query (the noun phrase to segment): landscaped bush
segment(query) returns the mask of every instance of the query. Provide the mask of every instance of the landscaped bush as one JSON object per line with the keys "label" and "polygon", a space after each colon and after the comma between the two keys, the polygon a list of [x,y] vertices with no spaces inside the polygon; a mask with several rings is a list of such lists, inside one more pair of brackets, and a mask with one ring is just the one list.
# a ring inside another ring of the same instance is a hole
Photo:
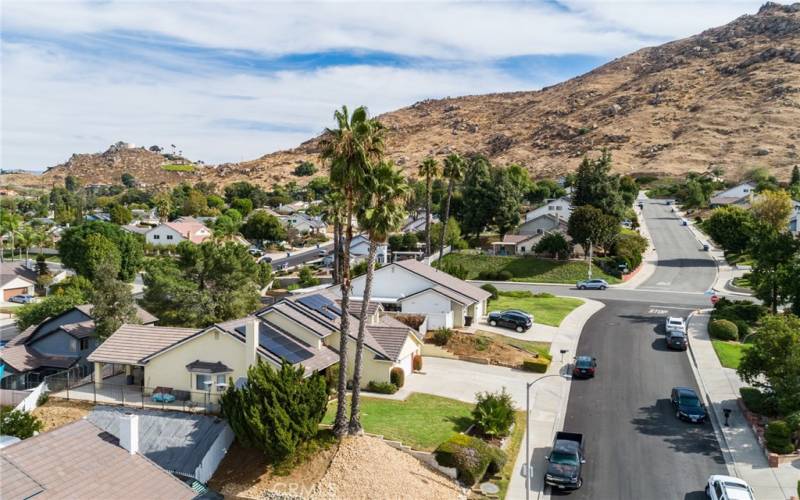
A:
{"label": "landscaped bush", "polygon": [[478,276],[478,280],[499,281],[507,281],[513,278],[513,274],[509,271],[505,270],[495,271],[487,270],[489,271],[481,271]]}
{"label": "landscaped bush", "polygon": [[490,293],[491,295],[490,300],[495,300],[498,298],[499,294],[498,289],[493,285],[489,283],[483,284],[480,288]]}
{"label": "landscaped bush", "polygon": [[393,394],[397,392],[398,388],[396,385],[390,382],[384,382],[370,381],[367,386],[367,391],[383,394]]}
{"label": "landscaped bush", "polygon": [[546,292],[540,292],[538,293],[532,294],[533,299],[534,298],[554,298],[557,297],[553,294]]}
{"label": "landscaped bush", "polygon": [[744,387],[740,389],[740,394],[745,405],[748,410],[754,413],[769,416],[773,416],[777,414],[777,403],[772,395],[763,393],[761,390],[749,387]]}
{"label": "landscaped bush", "polygon": [[791,430],[785,421],[779,420],[775,420],[768,424],[765,431],[765,439],[768,450],[775,453],[784,454],[792,453],[794,450],[794,446],[791,440]]}
{"label": "landscaped bush", "polygon": [[541,373],[545,373],[549,367],[550,362],[551,361],[545,358],[542,357],[523,361],[521,366],[522,370],[532,372]]}
{"label": "landscaped bush", "polygon": [[767,308],[762,305],[743,300],[733,301],[723,297],[715,305],[711,315],[712,319],[727,319],[733,321],[738,319],[744,321],[749,325],[757,323],[767,312]]}
{"label": "landscaped bush", "polygon": [[477,438],[458,433],[439,446],[434,453],[437,463],[445,467],[456,467],[458,479],[467,486],[471,486],[483,479],[487,472],[497,472],[502,468],[507,459],[505,453],[497,447],[492,446]]}
{"label": "landscaped bush", "polygon": [[469,273],[467,269],[462,265],[445,262],[437,261],[435,267],[444,272],[462,280],[466,280]]}
{"label": "landscaped bush", "polygon": [[731,322],[735,324],[737,328],[738,339],[744,339],[751,331],[751,330],[747,323],[743,320],[739,319],[731,320]]}
{"label": "landscaped bush", "polygon": [[722,340],[738,340],[738,329],[735,323],[724,319],[720,319],[718,320],[712,320],[709,325],[709,334],[713,337]]}
{"label": "landscaped bush", "polygon": [[13,436],[23,439],[33,436],[34,432],[40,431],[43,426],[42,422],[36,417],[26,412],[12,409],[2,409],[0,412],[0,429],[2,429],[2,434]]}
{"label": "landscaped bush", "polygon": [[472,416],[475,424],[479,432],[485,436],[494,437],[502,437],[507,436],[514,421],[514,407],[512,398],[503,386],[502,391],[493,393],[485,392],[476,394],[476,398],[477,402],[472,412]]}
{"label": "landscaped bush", "polygon": [[438,346],[443,346],[447,345],[453,334],[452,330],[443,327],[438,329],[433,333],[432,338],[434,344]]}
{"label": "landscaped bush", "polygon": [[418,354],[414,356],[412,361],[413,369],[414,371],[418,372],[422,370],[423,364],[423,360],[422,355]]}
{"label": "landscaped bush", "polygon": [[398,389],[404,386],[405,377],[405,373],[403,369],[399,367],[394,367],[390,372],[390,379],[391,383],[397,387]]}

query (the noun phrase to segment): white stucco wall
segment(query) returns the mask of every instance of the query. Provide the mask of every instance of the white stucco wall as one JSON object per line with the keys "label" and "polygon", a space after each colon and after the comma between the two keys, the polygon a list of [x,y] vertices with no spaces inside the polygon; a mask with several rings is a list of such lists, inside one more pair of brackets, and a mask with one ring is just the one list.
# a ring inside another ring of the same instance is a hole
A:
{"label": "white stucco wall", "polygon": [[[395,365],[391,361],[387,361],[375,359],[375,353],[365,348],[362,357],[363,361],[362,378],[362,388],[366,387],[370,381],[383,382],[389,382],[391,368]],[[347,371],[348,379],[352,378],[354,365],[356,341],[350,337],[347,350],[348,356]],[[325,344],[337,350],[339,349],[339,341],[340,337],[338,331],[325,338]]]}
{"label": "white stucco wall", "polygon": [[[373,279],[372,297],[399,299],[408,296],[432,286],[432,284],[427,280],[396,265],[389,265],[375,271]],[[352,290],[351,295],[355,297],[363,296],[363,293],[366,277],[363,275],[354,279],[352,283]]]}
{"label": "white stucco wall", "polygon": [[[161,225],[149,231],[145,234],[146,242],[153,245],[176,245],[185,239],[185,238],[176,231],[168,226],[164,225]],[[159,239],[155,239],[157,235]],[[170,236],[173,239],[169,239]]]}

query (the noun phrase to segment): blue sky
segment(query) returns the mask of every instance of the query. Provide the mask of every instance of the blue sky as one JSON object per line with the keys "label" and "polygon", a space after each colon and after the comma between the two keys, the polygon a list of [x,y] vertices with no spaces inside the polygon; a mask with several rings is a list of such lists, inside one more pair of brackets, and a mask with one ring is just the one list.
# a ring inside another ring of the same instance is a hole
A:
{"label": "blue sky", "polygon": [[357,2],[274,2],[76,1],[3,0],[1,33],[2,139],[0,167],[40,170],[66,160],[74,152],[96,152],[119,140],[146,146],[176,144],[188,157],[212,164],[245,160],[299,144],[330,125],[333,110],[341,105],[367,105],[374,115],[428,98],[534,89],[562,81],[637,49],[693,34],[757,10],[760,3],[747,0],[681,1],[655,0],[621,1],[551,0],[516,2],[395,1]]}

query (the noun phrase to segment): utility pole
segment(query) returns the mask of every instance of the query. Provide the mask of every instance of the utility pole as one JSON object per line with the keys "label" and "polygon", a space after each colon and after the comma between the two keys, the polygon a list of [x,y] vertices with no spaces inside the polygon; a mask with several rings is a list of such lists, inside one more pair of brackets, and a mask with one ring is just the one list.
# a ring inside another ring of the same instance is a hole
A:
{"label": "utility pole", "polygon": [[592,278],[592,271],[593,249],[593,245],[591,240],[588,240],[589,244],[589,256],[588,275],[588,279],[591,280]]}

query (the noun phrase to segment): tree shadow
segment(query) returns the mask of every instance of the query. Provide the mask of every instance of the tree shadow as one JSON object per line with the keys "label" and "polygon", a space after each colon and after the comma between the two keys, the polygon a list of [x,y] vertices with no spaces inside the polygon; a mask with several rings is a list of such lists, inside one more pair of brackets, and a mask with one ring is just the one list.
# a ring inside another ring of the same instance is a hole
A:
{"label": "tree shadow", "polygon": [[469,416],[448,416],[444,420],[454,425],[454,431],[461,432],[465,431],[473,423],[473,419]]}
{"label": "tree shadow", "polygon": [[683,498],[683,500],[705,500],[708,498],[705,492],[706,491],[701,490],[699,491],[695,491],[686,493]]}
{"label": "tree shadow", "polygon": [[[657,263],[659,267],[678,267],[682,268],[686,267],[701,268],[715,268],[714,260],[708,259],[690,258],[677,258],[675,259],[659,259]],[[704,252],[701,248],[697,248],[697,252]]]}

